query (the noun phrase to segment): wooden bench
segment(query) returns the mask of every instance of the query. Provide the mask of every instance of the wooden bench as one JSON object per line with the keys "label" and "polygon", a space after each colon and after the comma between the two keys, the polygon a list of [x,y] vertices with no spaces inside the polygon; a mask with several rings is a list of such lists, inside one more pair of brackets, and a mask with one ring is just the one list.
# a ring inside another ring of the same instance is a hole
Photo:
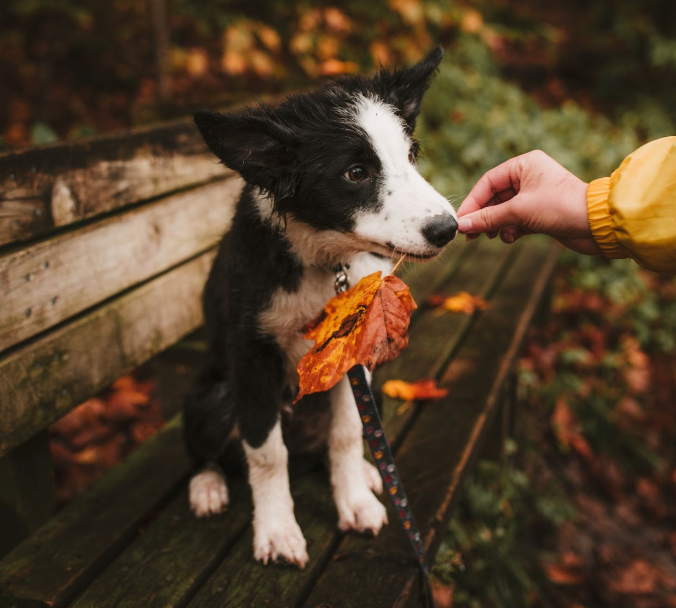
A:
{"label": "wooden bench", "polygon": [[[200,295],[218,239],[226,229],[242,180],[213,161],[190,122],[181,121],[130,133],[0,155],[0,541],[1,548],[15,547],[0,561],[0,608],[143,606],[204,608],[255,606],[331,608],[417,605],[416,563],[389,502],[390,523],[376,540],[339,534],[327,476],[315,470],[291,477],[297,517],[308,541],[311,562],[303,572],[287,567],[263,567],[253,561],[250,495],[243,476],[230,480],[231,506],[226,515],[198,522],[188,510],[186,491],[189,463],[183,448],[178,416],[81,497],[54,515],[55,494],[46,427],[109,383],[174,344],[201,324]],[[514,402],[514,368],[524,335],[544,301],[558,250],[551,243],[532,238],[510,247],[484,239],[453,245],[443,261],[408,267],[403,275],[420,306],[412,319],[410,343],[403,355],[377,372],[376,381],[437,377],[451,392],[443,401],[406,408],[385,397],[383,407],[385,423],[407,493],[433,558],[465,476],[493,419]],[[491,301],[490,309],[473,315],[438,314],[424,302],[433,293],[452,294],[463,289]]]}

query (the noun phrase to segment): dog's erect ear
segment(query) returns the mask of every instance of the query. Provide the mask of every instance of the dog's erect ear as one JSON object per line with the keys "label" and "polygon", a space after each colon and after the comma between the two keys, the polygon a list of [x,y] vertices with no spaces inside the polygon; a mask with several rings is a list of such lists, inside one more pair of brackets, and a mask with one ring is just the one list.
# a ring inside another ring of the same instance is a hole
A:
{"label": "dog's erect ear", "polygon": [[237,113],[227,114],[211,111],[200,111],[195,113],[194,120],[210,150],[228,167],[240,173],[246,181],[271,193],[278,199],[292,194],[293,190],[292,176],[296,166],[296,157],[293,133],[276,119],[273,111],[262,105]]}
{"label": "dog's erect ear", "polygon": [[415,124],[420,111],[423,95],[429,87],[443,56],[443,48],[439,45],[419,63],[411,67],[390,72],[385,69],[375,76],[375,84],[385,101],[396,107],[412,133],[415,128]]}

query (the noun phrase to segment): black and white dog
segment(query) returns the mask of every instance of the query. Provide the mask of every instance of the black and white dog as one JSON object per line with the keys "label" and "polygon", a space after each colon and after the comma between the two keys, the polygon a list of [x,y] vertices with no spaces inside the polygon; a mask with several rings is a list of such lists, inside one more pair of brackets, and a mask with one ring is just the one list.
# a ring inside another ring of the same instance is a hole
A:
{"label": "black and white dog", "polygon": [[296,366],[311,344],[303,339],[302,329],[335,293],[336,267],[343,265],[352,284],[378,269],[387,274],[401,254],[418,259],[434,258],[455,237],[457,226],[455,213],[448,201],[422,178],[416,168],[418,144],[412,136],[423,96],[439,65],[443,53],[439,47],[417,66],[392,72],[382,70],[372,78],[342,77],[313,92],[293,96],[274,110],[262,105],[236,113],[197,112],[194,119],[210,149],[227,166],[241,174],[246,182],[229,232],[224,236],[204,292],[204,311],[209,340],[209,363],[185,403],[185,431],[189,450],[199,467],[189,486],[191,508],[198,517],[219,513],[228,503],[226,480],[218,463],[230,438],[240,438],[245,453],[254,507],[254,557],[262,562],[281,560],[304,568],[308,560],[305,539],[296,521],[287,471],[289,438],[299,436],[297,422],[306,416],[313,421],[325,411],[329,418],[326,437],[318,437],[318,423],[305,434],[314,448],[321,440],[328,449],[330,476],[340,529],[377,534],[387,521],[386,510],[374,495],[383,489],[377,469],[363,459],[361,422],[346,378],[329,392],[324,411],[316,399],[304,407],[307,397],[292,407],[297,384]]}

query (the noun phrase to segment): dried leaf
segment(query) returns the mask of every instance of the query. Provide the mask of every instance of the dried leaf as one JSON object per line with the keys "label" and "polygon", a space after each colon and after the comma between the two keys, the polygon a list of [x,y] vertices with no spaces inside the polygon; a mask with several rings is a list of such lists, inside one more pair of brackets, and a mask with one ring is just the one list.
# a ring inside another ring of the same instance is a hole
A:
{"label": "dried leaf", "polygon": [[444,310],[452,312],[460,312],[468,315],[472,314],[477,310],[483,311],[490,307],[490,303],[485,300],[480,296],[476,295],[472,295],[467,292],[463,291],[448,297],[441,295],[433,295],[428,298],[428,303],[439,308],[440,310]]}
{"label": "dried leaf", "polygon": [[394,358],[408,342],[408,329],[411,311],[417,307],[406,285],[397,277],[390,274],[381,279],[381,273],[377,272],[361,279],[353,288],[334,297],[327,303],[319,317],[310,324],[304,335],[306,339],[316,341],[314,345],[298,364],[299,392],[296,401],[306,394],[328,390],[336,384],[349,369],[360,363],[371,370],[377,365]]}
{"label": "dried leaf", "polygon": [[381,389],[383,393],[393,398],[406,401],[423,400],[433,400],[440,399],[448,395],[448,389],[438,387],[436,381],[432,379],[425,379],[410,383],[400,380],[389,380],[384,383]]}
{"label": "dried leaf", "polygon": [[561,447],[573,449],[588,462],[593,462],[594,455],[590,445],[581,433],[580,426],[576,415],[568,406],[565,397],[561,397],[557,399],[554,412],[551,418],[551,424],[555,435]]}
{"label": "dried leaf", "polygon": [[584,574],[573,568],[557,564],[544,564],[543,569],[548,580],[553,583],[563,585],[573,585],[582,583],[585,579]]}

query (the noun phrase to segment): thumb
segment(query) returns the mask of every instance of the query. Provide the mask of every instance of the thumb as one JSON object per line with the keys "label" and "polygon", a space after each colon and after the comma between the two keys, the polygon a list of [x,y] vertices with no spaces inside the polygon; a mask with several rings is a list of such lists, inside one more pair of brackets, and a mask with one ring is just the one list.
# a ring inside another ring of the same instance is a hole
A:
{"label": "thumb", "polygon": [[483,208],[458,218],[458,228],[460,232],[468,234],[477,234],[485,232],[493,232],[507,226],[518,226],[520,223],[513,211],[512,201],[509,202]]}

